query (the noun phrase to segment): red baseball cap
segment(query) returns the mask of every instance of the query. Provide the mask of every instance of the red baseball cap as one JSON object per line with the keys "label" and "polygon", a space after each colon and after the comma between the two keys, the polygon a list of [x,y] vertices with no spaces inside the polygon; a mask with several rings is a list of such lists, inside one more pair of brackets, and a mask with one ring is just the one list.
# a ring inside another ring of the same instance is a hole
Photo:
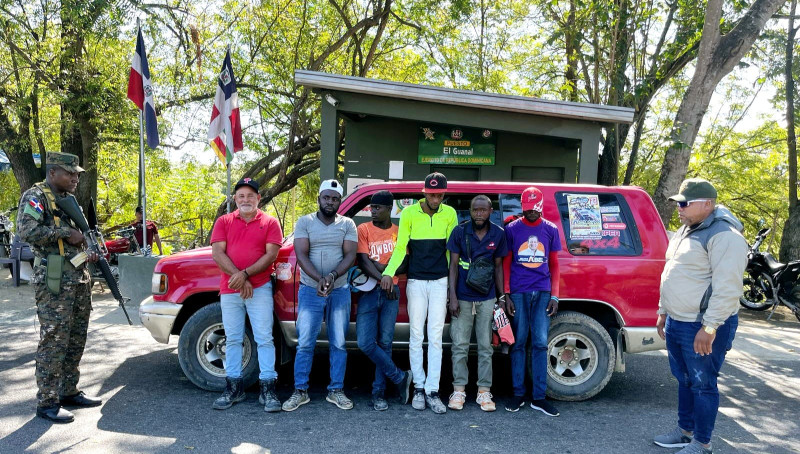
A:
{"label": "red baseball cap", "polygon": [[523,212],[527,211],[532,210],[536,211],[540,213],[543,211],[543,194],[538,188],[534,187],[528,187],[522,192],[521,199],[521,204]]}

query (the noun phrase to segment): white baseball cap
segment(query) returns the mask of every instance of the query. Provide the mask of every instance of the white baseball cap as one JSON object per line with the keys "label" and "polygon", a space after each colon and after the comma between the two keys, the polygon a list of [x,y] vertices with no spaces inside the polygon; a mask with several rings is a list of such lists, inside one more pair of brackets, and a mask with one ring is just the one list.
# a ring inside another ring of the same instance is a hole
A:
{"label": "white baseball cap", "polygon": [[343,189],[342,185],[338,181],[334,179],[329,179],[331,180],[326,180],[321,183],[318,194],[320,194],[326,190],[332,190],[338,192],[340,196],[343,196]]}
{"label": "white baseball cap", "polygon": [[365,273],[361,269],[357,267],[353,267],[350,272],[348,278],[348,283],[353,287],[359,291],[364,292],[368,292],[375,288],[378,282],[377,280],[369,276]]}

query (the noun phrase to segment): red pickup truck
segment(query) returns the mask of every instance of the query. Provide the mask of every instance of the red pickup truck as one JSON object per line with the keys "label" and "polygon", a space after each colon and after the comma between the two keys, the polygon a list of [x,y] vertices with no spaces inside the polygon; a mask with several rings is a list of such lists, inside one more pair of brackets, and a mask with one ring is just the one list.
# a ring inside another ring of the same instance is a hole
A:
{"label": "red pickup truck", "polygon": [[[665,229],[648,194],[640,188],[566,184],[536,184],[545,195],[544,217],[559,226],[563,248],[559,255],[561,274],[561,300],[558,314],[552,319],[549,343],[548,396],[563,400],[585,400],[603,390],[615,371],[624,371],[624,354],[664,349],[655,327],[660,275],[663,268],[668,240]],[[219,272],[208,247],[180,253],[161,259],[155,268],[152,283],[152,296],[142,302],[139,312],[143,324],[157,341],[167,343],[171,335],[179,335],[178,358],[185,375],[199,388],[218,391],[224,387],[225,338],[219,303]],[[288,235],[279,253],[273,278],[275,322],[274,332],[277,357],[280,363],[291,361],[297,342],[296,324],[299,271],[293,248],[293,236]],[[444,202],[456,209],[460,221],[468,219],[470,201],[477,193],[489,196],[495,206],[492,221],[500,225],[507,216],[521,214],[520,195],[528,183],[468,182],[450,182]],[[422,182],[388,182],[360,186],[343,200],[339,213],[353,218],[357,224],[370,221],[368,205],[371,195],[380,190],[390,190],[396,198],[392,219],[396,222],[402,208],[421,198]],[[395,348],[408,347],[408,317],[405,308],[405,282],[401,280],[400,308],[395,335]],[[249,385],[257,380],[256,346],[249,331],[243,354],[243,375]],[[356,348],[355,327],[358,293],[353,295],[351,326],[347,333],[348,347]],[[324,330],[320,334],[319,345],[327,344]],[[444,343],[449,341],[446,328]]]}

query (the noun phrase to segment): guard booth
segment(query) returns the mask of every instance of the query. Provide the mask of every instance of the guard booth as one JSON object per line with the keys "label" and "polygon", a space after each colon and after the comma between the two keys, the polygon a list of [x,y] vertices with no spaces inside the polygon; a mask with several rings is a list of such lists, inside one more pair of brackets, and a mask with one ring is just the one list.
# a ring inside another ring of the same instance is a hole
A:
{"label": "guard booth", "polygon": [[[395,180],[420,180],[433,171],[443,172],[452,181],[502,181],[596,183],[602,125],[612,123],[630,124],[633,120],[634,109],[583,103],[566,102],[411,84],[301,70],[295,72],[296,83],[310,88],[321,96],[321,179],[343,177],[348,194],[360,183]],[[339,175],[337,133],[338,120],[343,120],[345,129],[344,173]]]}

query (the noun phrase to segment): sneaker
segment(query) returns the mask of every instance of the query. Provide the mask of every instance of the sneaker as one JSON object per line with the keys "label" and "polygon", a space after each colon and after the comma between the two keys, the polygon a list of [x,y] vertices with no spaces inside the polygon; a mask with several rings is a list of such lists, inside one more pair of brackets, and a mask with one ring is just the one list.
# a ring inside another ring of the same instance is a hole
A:
{"label": "sneaker", "polygon": [[676,426],[673,430],[665,434],[656,436],[653,441],[656,445],[667,448],[672,448],[685,447],[692,441],[692,437],[686,434],[685,435],[681,428]]}
{"label": "sneaker", "polygon": [[523,396],[514,396],[505,404],[505,409],[510,412],[516,412],[525,405],[525,400]]}
{"label": "sneaker", "polygon": [[479,391],[477,396],[476,401],[480,406],[482,410],[488,412],[492,412],[496,410],[496,405],[492,399],[492,394],[488,391],[482,391],[484,392]]}
{"label": "sneaker", "polygon": [[282,408],[283,411],[293,411],[310,401],[307,390],[296,389],[289,399],[283,403]]}
{"label": "sneaker", "polygon": [[466,399],[466,395],[465,392],[459,391],[455,391],[449,396],[448,408],[455,410],[462,410]]}
{"label": "sneaker", "polygon": [[675,454],[710,454],[713,452],[710,443],[708,449],[694,439],[682,449]]}
{"label": "sneaker", "polygon": [[411,393],[411,389],[413,385],[413,378],[411,370],[405,371],[404,379],[398,385],[399,396],[399,400],[402,405],[408,404]]}
{"label": "sneaker", "polygon": [[223,410],[230,408],[233,404],[245,400],[246,396],[244,389],[243,381],[241,378],[235,379],[226,378],[226,385],[225,389],[220,397],[216,399],[212,405],[212,409]]}
{"label": "sneaker", "polygon": [[446,406],[442,402],[439,396],[438,392],[435,391],[425,395],[425,400],[427,404],[435,414],[442,414],[446,413]]}
{"label": "sneaker", "polygon": [[423,388],[415,388],[413,397],[412,402],[412,407],[417,410],[421,411],[425,409],[426,405],[425,400],[425,394]]}
{"label": "sneaker", "polygon": [[532,409],[541,411],[543,413],[549,416],[556,417],[560,415],[557,409],[551,404],[542,398],[541,400],[533,400],[530,405]]}
{"label": "sneaker", "polygon": [[389,406],[387,400],[381,395],[372,395],[372,401],[373,409],[377,411],[383,411],[387,410]]}
{"label": "sneaker", "polygon": [[264,405],[264,412],[281,412],[282,407],[275,390],[276,384],[276,379],[270,380],[260,380],[260,388],[259,403]]}
{"label": "sneaker", "polygon": [[353,403],[344,393],[342,389],[330,390],[325,400],[334,404],[339,408],[344,410],[348,410],[353,408]]}

